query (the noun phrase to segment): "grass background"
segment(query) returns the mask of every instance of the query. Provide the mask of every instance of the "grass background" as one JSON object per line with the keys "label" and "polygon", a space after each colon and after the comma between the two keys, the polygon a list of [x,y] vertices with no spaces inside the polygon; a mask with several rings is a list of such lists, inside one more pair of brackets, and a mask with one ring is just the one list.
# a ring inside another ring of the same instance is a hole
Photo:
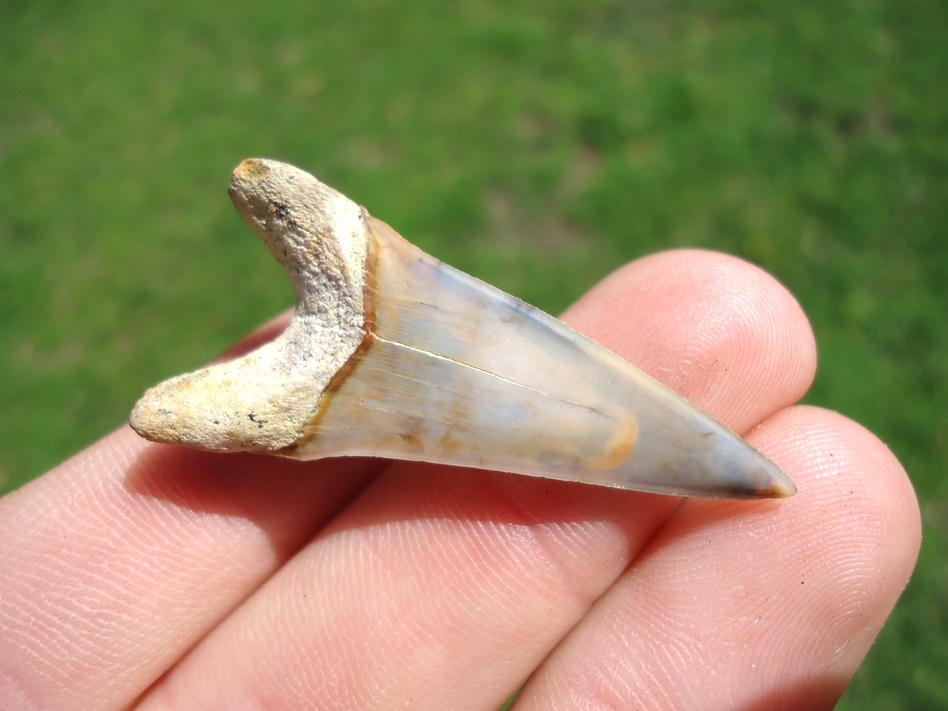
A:
{"label": "grass background", "polygon": [[617,265],[651,251],[678,246],[708,247],[742,255],[774,273],[796,294],[813,321],[820,348],[820,373],[807,401],[842,411],[867,425],[889,443],[911,474],[922,503],[926,535],[918,569],[898,608],[842,702],[842,709],[938,708],[948,704],[948,482],[940,475],[948,452],[948,289],[948,90],[948,4],[940,0],[803,0],[794,3],[583,0],[283,2],[0,2],[0,407],[0,491],[12,489],[121,423],[145,386],[205,361],[292,301],[281,273],[233,210],[225,193],[230,169],[246,156],[263,155],[294,162],[347,194],[435,255],[555,314]]}

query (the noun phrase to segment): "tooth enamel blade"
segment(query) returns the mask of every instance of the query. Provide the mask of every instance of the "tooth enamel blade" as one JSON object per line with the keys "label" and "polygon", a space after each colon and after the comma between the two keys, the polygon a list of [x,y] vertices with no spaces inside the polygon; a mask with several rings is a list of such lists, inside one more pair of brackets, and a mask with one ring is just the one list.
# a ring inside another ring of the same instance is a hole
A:
{"label": "tooth enamel blade", "polygon": [[425,254],[351,202],[302,171],[280,162],[252,159],[236,169],[230,192],[239,211],[282,263],[297,292],[297,310],[287,331],[273,342],[238,359],[174,378],[149,390],[133,411],[132,426],[146,438],[220,451],[261,451],[302,459],[349,455],[367,455],[481,468],[667,494],[745,498],[790,496],[796,490],[787,476],[735,434],[633,366],[544,313]]}
{"label": "tooth enamel blade", "polygon": [[348,454],[365,454],[476,467],[653,492],[699,496],[753,497],[789,495],[792,485],[780,471],[736,435],[628,363],[535,308],[433,258],[406,242],[385,224],[369,217],[375,273],[368,293],[374,316],[370,336],[325,395],[320,410],[305,431],[312,438],[299,444],[295,454],[301,458]]}

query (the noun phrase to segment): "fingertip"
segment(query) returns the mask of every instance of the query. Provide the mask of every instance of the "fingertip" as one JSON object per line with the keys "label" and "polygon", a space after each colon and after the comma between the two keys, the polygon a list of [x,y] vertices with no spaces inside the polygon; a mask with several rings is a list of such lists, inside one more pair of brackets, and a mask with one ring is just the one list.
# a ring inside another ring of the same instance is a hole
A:
{"label": "fingertip", "polygon": [[899,592],[908,580],[919,552],[922,528],[919,504],[911,479],[894,453],[870,430],[837,412],[813,406],[798,406],[779,413],[749,435],[753,442],[788,471],[792,471],[800,492],[788,505],[798,507],[795,515],[805,518],[798,525],[801,530],[813,530],[815,526],[830,526],[847,536],[848,544],[857,547],[870,557],[866,564],[867,569],[887,571],[882,578],[891,582]]}

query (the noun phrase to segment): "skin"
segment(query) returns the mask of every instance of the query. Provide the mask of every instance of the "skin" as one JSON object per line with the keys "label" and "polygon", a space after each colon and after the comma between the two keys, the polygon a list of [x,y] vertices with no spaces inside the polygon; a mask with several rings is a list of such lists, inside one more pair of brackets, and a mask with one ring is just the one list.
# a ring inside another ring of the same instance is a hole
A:
{"label": "skin", "polygon": [[[919,511],[912,487],[897,460],[874,435],[837,413],[794,405],[812,381],[817,362],[812,331],[798,304],[771,276],[737,259],[707,252],[677,251],[642,258],[608,277],[567,312],[566,322],[641,367],[735,429],[784,469],[800,488],[796,497],[781,501],[684,500],[539,479],[423,465],[344,459],[302,463],[255,455],[214,455],[145,442],[124,427],[0,502],[0,707],[24,709],[295,709],[331,708],[496,709],[523,684],[515,709],[584,708],[831,709],[860,663],[908,580],[920,545]],[[283,320],[246,340],[239,351],[274,334]]]}

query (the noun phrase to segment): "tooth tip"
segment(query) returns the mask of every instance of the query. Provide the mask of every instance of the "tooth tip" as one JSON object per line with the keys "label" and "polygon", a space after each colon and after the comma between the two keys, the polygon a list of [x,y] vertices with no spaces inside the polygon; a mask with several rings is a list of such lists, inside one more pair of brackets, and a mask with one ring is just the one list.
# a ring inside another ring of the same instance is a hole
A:
{"label": "tooth tip", "polygon": [[797,493],[797,487],[789,477],[774,463],[760,455],[765,465],[762,473],[767,485],[760,487],[758,494],[758,498],[789,498]]}
{"label": "tooth tip", "polygon": [[797,493],[797,488],[794,483],[784,476],[782,479],[777,480],[767,489],[758,492],[759,498],[789,498]]}
{"label": "tooth tip", "polygon": [[764,460],[763,465],[755,476],[747,476],[746,488],[741,492],[748,498],[772,498],[777,499],[788,498],[797,493],[797,486],[778,468],[768,460]]}

